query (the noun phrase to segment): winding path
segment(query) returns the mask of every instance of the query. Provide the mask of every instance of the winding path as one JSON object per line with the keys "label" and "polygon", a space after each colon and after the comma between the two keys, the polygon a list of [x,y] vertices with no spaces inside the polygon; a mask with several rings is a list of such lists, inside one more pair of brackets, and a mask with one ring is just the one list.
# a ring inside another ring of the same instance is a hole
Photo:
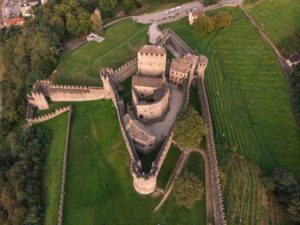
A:
{"label": "winding path", "polygon": [[197,152],[203,157],[205,170],[205,183],[206,205],[206,218],[207,224],[213,224],[214,219],[213,206],[212,198],[210,168],[208,156],[206,151],[200,148],[190,148],[188,149],[181,149],[182,153],[171,176],[165,189],[166,190],[163,197],[159,203],[155,208],[153,211],[154,212],[158,211],[163,205],[168,198],[173,188],[175,179],[179,176],[191,152]]}

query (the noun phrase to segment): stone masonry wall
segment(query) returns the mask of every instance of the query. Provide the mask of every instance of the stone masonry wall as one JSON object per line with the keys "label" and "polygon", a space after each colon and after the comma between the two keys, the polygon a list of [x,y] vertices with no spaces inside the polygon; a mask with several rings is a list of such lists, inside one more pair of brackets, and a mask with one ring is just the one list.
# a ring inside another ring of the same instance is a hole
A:
{"label": "stone masonry wall", "polygon": [[104,92],[103,88],[99,87],[84,86],[70,85],[55,85],[51,84],[53,85],[49,85],[47,91],[48,89],[46,96],[49,96],[52,101],[86,101],[103,99],[104,97]]}
{"label": "stone masonry wall", "polygon": [[218,168],[218,164],[216,151],[215,146],[213,132],[213,127],[209,107],[208,100],[204,83],[204,80],[200,79],[197,79],[197,85],[200,102],[202,107],[202,111],[208,130],[206,137],[208,152],[209,159],[211,168],[210,169],[212,188],[214,215],[216,225],[226,225],[225,215],[223,201],[219,172]]}
{"label": "stone masonry wall", "polygon": [[31,124],[35,124],[43,122],[51,119],[65,112],[70,110],[70,106],[64,106],[66,107],[62,107],[55,110],[54,112],[48,113],[47,114],[35,117],[31,118],[33,117],[26,118],[27,122]]}
{"label": "stone masonry wall", "polygon": [[124,64],[113,71],[113,76],[112,74],[111,81],[115,84],[119,84],[128,78],[132,75],[136,73],[138,69],[137,64],[137,58],[135,58],[133,59],[128,61]]}
{"label": "stone masonry wall", "polygon": [[65,192],[65,184],[66,178],[67,162],[68,152],[69,142],[69,138],[71,122],[72,109],[70,105],[69,109],[68,120],[66,132],[66,134],[65,144],[64,151],[63,166],[61,182],[60,199],[58,215],[58,220],[57,224],[60,225],[62,225],[63,217],[64,202]]}

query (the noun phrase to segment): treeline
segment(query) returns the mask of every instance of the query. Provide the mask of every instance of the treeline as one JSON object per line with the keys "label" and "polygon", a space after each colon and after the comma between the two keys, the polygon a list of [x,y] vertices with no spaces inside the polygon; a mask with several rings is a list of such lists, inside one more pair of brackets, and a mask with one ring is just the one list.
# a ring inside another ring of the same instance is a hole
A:
{"label": "treeline", "polygon": [[218,13],[215,15],[211,17],[207,15],[203,15],[198,17],[195,21],[193,25],[195,30],[200,34],[208,33],[213,31],[216,30],[228,27],[231,25],[232,18],[231,14],[227,13],[228,12],[224,12],[222,13]]}
{"label": "treeline", "polygon": [[0,153],[0,225],[42,225],[43,223],[44,208],[42,174],[46,152],[49,146],[51,135],[49,130],[40,126],[34,126],[25,132],[18,135],[9,137],[10,146]]}
{"label": "treeline", "polygon": [[290,74],[289,75],[289,81],[291,89],[291,92],[293,104],[293,108],[294,112],[297,122],[298,126],[300,126],[300,65],[297,65],[294,71]]}
{"label": "treeline", "polygon": [[291,35],[281,40],[277,45],[278,48],[282,55],[286,58],[290,56],[292,54],[296,52],[300,53],[300,29],[298,29]]}

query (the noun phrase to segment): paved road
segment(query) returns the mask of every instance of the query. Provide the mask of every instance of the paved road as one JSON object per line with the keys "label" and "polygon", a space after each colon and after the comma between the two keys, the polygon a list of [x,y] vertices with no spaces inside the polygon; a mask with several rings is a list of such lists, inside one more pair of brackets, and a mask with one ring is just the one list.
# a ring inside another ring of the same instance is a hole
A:
{"label": "paved road", "polygon": [[178,19],[188,15],[188,12],[194,9],[197,10],[201,10],[203,9],[203,5],[199,2],[201,1],[194,1],[192,2],[191,2],[180,5],[181,8],[178,12],[172,13],[165,14],[166,10],[164,10],[152,13],[135,16],[133,17],[137,22],[147,24],[158,23],[162,23],[169,19],[170,18],[174,17],[178,18]]}

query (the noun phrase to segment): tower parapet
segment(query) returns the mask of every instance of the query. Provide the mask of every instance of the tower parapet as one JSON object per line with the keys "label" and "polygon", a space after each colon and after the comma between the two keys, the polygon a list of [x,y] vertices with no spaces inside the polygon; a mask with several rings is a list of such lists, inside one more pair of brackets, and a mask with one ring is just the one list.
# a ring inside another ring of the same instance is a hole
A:
{"label": "tower parapet", "polygon": [[201,78],[203,81],[204,79],[204,73],[208,63],[208,58],[206,56],[200,55],[199,57],[199,61],[197,69],[197,73],[200,79]]}

